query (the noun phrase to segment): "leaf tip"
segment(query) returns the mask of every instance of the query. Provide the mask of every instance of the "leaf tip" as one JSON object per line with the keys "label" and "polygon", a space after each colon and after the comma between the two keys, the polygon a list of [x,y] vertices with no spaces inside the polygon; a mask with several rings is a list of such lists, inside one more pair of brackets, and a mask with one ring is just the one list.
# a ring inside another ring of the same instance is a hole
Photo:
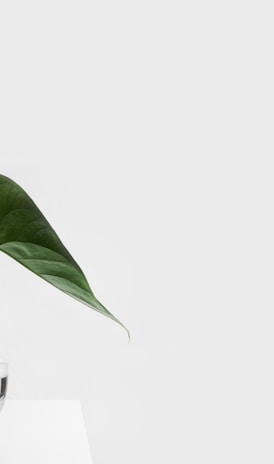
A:
{"label": "leaf tip", "polygon": [[123,327],[127,334],[128,338],[128,343],[132,342],[131,341],[131,335],[129,329],[122,323],[118,320],[116,318],[116,322],[118,322],[120,326],[121,325]]}

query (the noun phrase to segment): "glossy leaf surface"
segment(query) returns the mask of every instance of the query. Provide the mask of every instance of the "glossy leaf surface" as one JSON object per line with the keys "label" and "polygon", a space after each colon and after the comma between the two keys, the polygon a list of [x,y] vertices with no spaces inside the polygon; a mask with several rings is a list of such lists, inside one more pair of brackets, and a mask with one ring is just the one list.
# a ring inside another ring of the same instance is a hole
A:
{"label": "glossy leaf surface", "polygon": [[59,238],[47,220],[29,196],[20,186],[10,179],[0,174],[0,250],[13,258],[34,273],[70,296],[76,299],[104,315],[114,320],[126,329],[121,322],[117,319],[99,302],[92,291],[84,274],[79,266],[64,246]]}

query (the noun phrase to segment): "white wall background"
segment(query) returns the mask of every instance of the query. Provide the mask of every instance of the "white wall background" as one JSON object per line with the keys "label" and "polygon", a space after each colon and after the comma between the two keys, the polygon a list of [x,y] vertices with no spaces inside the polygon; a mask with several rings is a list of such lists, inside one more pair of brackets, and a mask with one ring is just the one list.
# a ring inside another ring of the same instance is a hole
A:
{"label": "white wall background", "polygon": [[84,0],[0,1],[0,172],[16,180],[33,197],[86,274],[97,297],[131,329],[132,343],[119,326],[86,308],[33,275],[3,254],[0,258],[0,354],[10,363],[10,398],[81,398],[95,464],[128,464],[273,463],[274,318],[273,265],[274,251],[273,122],[273,4],[269,1],[101,1]]}

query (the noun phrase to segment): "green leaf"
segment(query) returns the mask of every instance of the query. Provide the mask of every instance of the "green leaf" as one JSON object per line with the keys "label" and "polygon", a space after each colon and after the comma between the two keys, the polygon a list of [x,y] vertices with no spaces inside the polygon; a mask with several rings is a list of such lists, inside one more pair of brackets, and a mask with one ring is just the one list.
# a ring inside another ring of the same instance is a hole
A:
{"label": "green leaf", "polygon": [[120,324],[126,330],[129,336],[128,329],[99,302],[92,291],[84,274],[79,266],[64,246],[54,230],[30,197],[20,186],[6,176],[0,175],[0,250],[13,258],[34,273],[67,294]]}

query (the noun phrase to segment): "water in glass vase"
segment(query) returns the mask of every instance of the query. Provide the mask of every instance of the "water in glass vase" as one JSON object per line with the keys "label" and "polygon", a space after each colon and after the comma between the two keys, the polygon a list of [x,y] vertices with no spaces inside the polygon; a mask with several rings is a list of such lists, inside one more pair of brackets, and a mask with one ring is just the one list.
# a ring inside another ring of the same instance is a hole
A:
{"label": "water in glass vase", "polygon": [[0,362],[0,412],[3,406],[7,390],[8,369],[7,363]]}

